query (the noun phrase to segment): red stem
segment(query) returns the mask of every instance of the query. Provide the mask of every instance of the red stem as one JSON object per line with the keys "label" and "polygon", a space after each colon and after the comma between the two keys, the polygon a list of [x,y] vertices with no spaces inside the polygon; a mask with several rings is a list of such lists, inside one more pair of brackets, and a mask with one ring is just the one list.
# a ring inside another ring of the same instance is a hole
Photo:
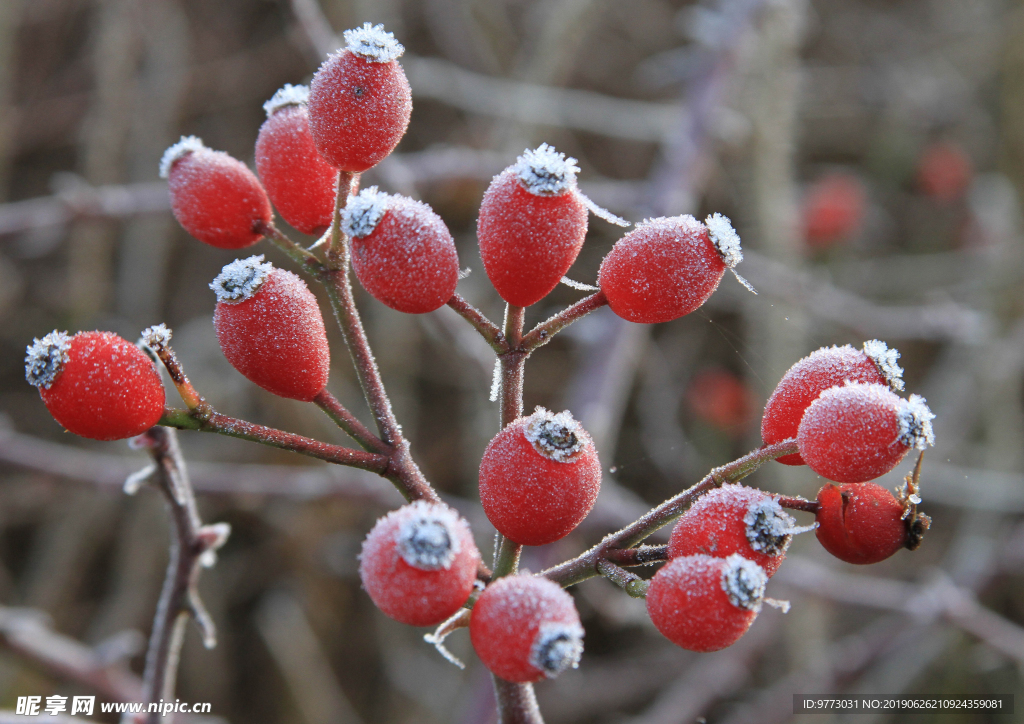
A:
{"label": "red stem", "polygon": [[523,338],[521,348],[529,353],[549,342],[555,334],[584,316],[608,303],[607,299],[602,291],[598,291],[554,315],[547,320],[539,324]]}

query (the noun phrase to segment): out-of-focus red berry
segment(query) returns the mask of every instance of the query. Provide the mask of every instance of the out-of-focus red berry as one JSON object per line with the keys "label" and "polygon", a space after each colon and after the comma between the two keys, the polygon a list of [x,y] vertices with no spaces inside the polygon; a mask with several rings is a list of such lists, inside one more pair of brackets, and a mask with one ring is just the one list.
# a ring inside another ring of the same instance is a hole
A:
{"label": "out-of-focus red berry", "polygon": [[554,677],[566,669],[577,667],[583,648],[583,630],[572,597],[555,583],[547,579],[524,575],[516,575],[498,579],[486,588],[474,605],[470,621],[470,634],[473,647],[486,667],[497,676],[508,681],[526,683]]}
{"label": "out-of-focus red berry", "polygon": [[917,183],[923,193],[939,201],[948,203],[961,197],[966,192],[973,175],[973,164],[961,146],[949,141],[941,141],[929,145],[921,156],[917,171]]}
{"label": "out-of-focus red berry", "polygon": [[403,69],[397,60],[405,50],[391,33],[385,32],[382,25],[372,26],[367,22],[363,27],[345,31],[346,48],[330,56],[320,67],[312,79],[308,104],[310,129],[317,149],[326,160],[340,170],[359,173],[371,168],[391,153],[406,131],[412,110],[411,91]]}
{"label": "out-of-focus red berry", "polygon": [[694,376],[687,389],[686,398],[690,406],[699,418],[723,430],[735,430],[744,428],[752,417],[755,406],[753,394],[741,379],[731,372],[720,369],[709,369],[700,372]]}
{"label": "out-of-focus red berry", "polygon": [[291,272],[275,268],[260,255],[228,264],[210,286],[219,297],[213,318],[217,336],[226,359],[250,381],[279,396],[310,402],[326,385],[329,373],[330,357],[324,322],[316,299],[302,280]]}
{"label": "out-of-focus red berry", "polygon": [[26,360],[26,379],[38,388],[43,402],[56,421],[69,431],[84,437],[99,440],[123,439],[143,433],[158,422],[164,410],[165,394],[159,375],[151,359],[135,345],[110,332],[80,332],[72,336],[55,330],[28,346]]}
{"label": "out-of-focus red berry", "polygon": [[923,398],[913,394],[907,401],[900,398],[883,385],[847,382],[843,387],[834,387],[823,392],[805,411],[798,430],[797,438],[800,454],[811,469],[829,480],[842,483],[860,483],[872,480],[890,471],[900,462],[911,447],[922,449],[935,443],[931,421],[934,417]]}
{"label": "out-of-focus red berry", "polygon": [[380,610],[393,619],[413,626],[427,626],[439,624],[458,611],[472,593],[477,571],[481,558],[468,525],[456,512],[442,504],[417,501],[389,513],[378,521],[364,541],[360,558],[360,575],[364,588]]}
{"label": "out-of-focus red berry", "polygon": [[480,499],[487,517],[501,534],[521,545],[543,545],[560,539],[573,530],[589,513],[598,495],[601,479],[601,468],[592,439],[567,410],[556,415],[539,406],[532,415],[515,420],[500,431],[487,446],[481,462],[479,477]]}
{"label": "out-of-focus red berry", "polygon": [[707,218],[707,226],[688,215],[648,220],[639,224],[615,244],[601,264],[598,283],[614,313],[630,322],[653,323],[667,322],[690,313],[701,306],[717,288],[726,270],[733,267],[743,259],[739,239],[727,217],[715,213]]}
{"label": "out-of-focus red berry", "polygon": [[906,545],[908,537],[907,527],[903,519],[903,507],[889,491],[875,483],[867,483],[836,485],[830,483],[822,487],[817,496],[819,506],[816,516],[818,527],[815,534],[823,547],[835,557],[852,564],[872,564],[884,560]]}
{"label": "out-of-focus red berry", "polygon": [[442,219],[426,204],[403,196],[385,194],[371,187],[350,198],[344,213],[342,224],[343,231],[351,237],[352,266],[362,286],[376,299],[391,308],[405,313],[426,313],[440,308],[453,296],[458,282],[458,257],[452,236]]}
{"label": "out-of-focus red berry", "polygon": [[847,173],[834,173],[815,181],[807,190],[803,205],[803,218],[805,239],[808,246],[817,249],[823,249],[848,240],[858,231],[864,218],[867,202],[867,195],[862,182],[854,175]]}
{"label": "out-of-focus red berry", "polygon": [[[862,351],[849,346],[822,348],[795,363],[782,378],[766,404],[761,425],[762,438],[768,446],[796,436],[800,421],[807,407],[826,389],[843,385],[846,381],[884,384],[895,390],[903,390],[902,369],[897,363],[900,353],[878,340],[871,340],[864,343]],[[798,452],[778,458],[778,462],[789,465],[801,465],[805,463]]]}
{"label": "out-of-focus red berry", "polygon": [[697,555],[675,558],[663,566],[652,579],[646,597],[648,612],[657,629],[672,642],[685,649],[700,652],[715,651],[732,645],[748,630],[762,605],[767,577],[761,567],[737,554],[725,558]]}
{"label": "out-of-focus red berry", "polygon": [[268,117],[260,129],[256,144],[256,164],[258,173],[275,208],[288,223],[303,233],[318,235],[331,225],[334,210],[338,171],[320,156],[316,149],[309,128],[308,103],[308,88],[287,84],[263,105]]}
{"label": "out-of-focus red berry", "polygon": [[176,219],[189,234],[201,241],[215,247],[227,249],[240,249],[251,245],[262,239],[262,228],[271,222],[272,212],[269,198],[255,175],[243,163],[223,152],[208,149],[197,137],[182,137],[181,141],[167,149],[161,161],[160,176],[168,179],[172,210]]}
{"label": "out-of-focus red berry", "polygon": [[680,518],[673,530],[669,544],[669,558],[701,554],[720,557],[738,554],[762,567],[768,576],[773,575],[783,560],[795,532],[803,532],[796,527],[795,521],[777,502],[776,497],[762,491],[738,484],[727,484],[700,497]]}

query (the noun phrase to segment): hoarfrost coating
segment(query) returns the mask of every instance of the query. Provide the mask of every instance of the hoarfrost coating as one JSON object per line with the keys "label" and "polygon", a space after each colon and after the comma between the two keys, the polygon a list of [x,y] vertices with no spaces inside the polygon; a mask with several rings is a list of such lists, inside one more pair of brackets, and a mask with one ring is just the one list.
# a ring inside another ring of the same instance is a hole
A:
{"label": "hoarfrost coating", "polygon": [[225,265],[220,273],[209,286],[217,295],[218,301],[227,302],[239,302],[251,298],[274,270],[272,263],[264,261],[264,255],[257,255],[241,260],[237,260]]}
{"label": "hoarfrost coating", "polygon": [[206,148],[201,139],[195,136],[182,136],[178,142],[166,149],[161,159],[159,169],[159,176],[164,179],[168,178],[172,165],[176,161],[189,153],[202,150]]}
{"label": "hoarfrost coating", "polygon": [[27,381],[35,387],[48,389],[69,359],[70,342],[71,338],[67,333],[55,330],[45,335],[42,339],[37,338],[27,347],[25,360]]}
{"label": "hoarfrost coating", "polygon": [[894,348],[890,349],[885,342],[876,339],[863,342],[863,351],[876,365],[881,373],[886,379],[890,387],[895,391],[903,391],[904,383],[902,379],[903,369],[896,363],[901,354]]}
{"label": "hoarfrost coating", "polygon": [[576,186],[576,176],[579,172],[576,159],[556,151],[552,146],[542,143],[537,149],[524,151],[512,168],[517,177],[528,190],[537,195],[556,196]]}
{"label": "hoarfrost coating", "polygon": [[264,103],[263,106],[268,118],[276,111],[287,106],[298,105],[304,105],[308,103],[309,94],[309,90],[308,86],[300,85],[285,84],[282,88],[275,92],[271,99]]}
{"label": "hoarfrost coating", "polygon": [[401,56],[405,50],[404,46],[396,40],[393,34],[384,30],[384,26],[380,24],[374,26],[367,22],[362,27],[344,31],[344,37],[349,51],[372,62],[384,63],[392,61]]}

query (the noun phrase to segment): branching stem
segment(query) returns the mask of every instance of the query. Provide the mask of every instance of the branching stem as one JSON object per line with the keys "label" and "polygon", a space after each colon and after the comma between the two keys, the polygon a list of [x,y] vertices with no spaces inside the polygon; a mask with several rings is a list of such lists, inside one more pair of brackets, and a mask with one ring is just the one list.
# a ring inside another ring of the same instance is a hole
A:
{"label": "branching stem", "polygon": [[521,348],[528,353],[548,343],[554,335],[569,325],[593,311],[608,304],[607,299],[602,291],[598,291],[565,309],[539,324],[523,338]]}

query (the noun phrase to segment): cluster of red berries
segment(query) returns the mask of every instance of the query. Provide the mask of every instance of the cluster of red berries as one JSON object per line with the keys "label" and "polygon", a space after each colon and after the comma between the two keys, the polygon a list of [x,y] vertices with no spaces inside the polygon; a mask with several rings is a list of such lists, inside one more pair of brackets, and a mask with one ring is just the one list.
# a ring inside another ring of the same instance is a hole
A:
{"label": "cluster of red berries", "polygon": [[[319,235],[336,221],[348,240],[353,270],[368,294],[395,310],[413,314],[436,311],[453,297],[460,273],[452,233],[425,203],[369,188],[349,197],[340,215],[336,209],[339,174],[360,174],[390,154],[406,131],[411,111],[410,88],[398,60],[404,49],[391,34],[369,25],[344,33],[348,47],[324,61],[309,87],[286,85],[264,106],[267,115],[256,144],[257,177],[243,163],[188,136],[166,151],[160,173],[168,179],[174,215],[186,230],[202,242],[230,250],[250,246],[272,230],[272,207],[298,231]],[[905,507],[881,487],[866,482],[894,468],[910,448],[932,444],[931,415],[922,397],[898,398],[903,386],[897,352],[874,340],[859,350],[848,347],[822,349],[797,363],[784,377],[765,408],[761,432],[767,445],[796,437],[800,452],[779,459],[787,465],[805,464],[832,481],[818,493],[817,536],[828,551],[852,563],[881,561],[906,542]],[[360,558],[360,577],[371,599],[386,615],[413,626],[437,625],[471,606],[470,635],[476,651],[489,670],[508,681],[533,682],[578,665],[584,633],[571,596],[550,580],[526,575],[507,576],[479,586],[480,554],[467,523],[446,505],[418,501],[387,514],[368,533]],[[799,527],[774,495],[739,485],[724,485],[699,498],[675,525],[668,548],[669,562],[650,580],[647,607],[655,626],[678,646],[709,652],[732,644],[748,629],[763,604],[766,581],[779,568],[794,534],[816,527]],[[593,204],[576,186],[577,162],[543,143],[494,178],[483,197],[477,229],[484,270],[502,299],[518,308],[536,304],[562,282],[584,244],[590,211],[613,224],[630,225]],[[541,407],[505,426],[488,444],[479,468],[480,499],[487,517],[502,536],[519,545],[546,545],[569,535],[591,511],[603,476],[593,440],[568,411],[555,414]],[[226,359],[249,380],[276,395],[308,402],[318,398],[328,382],[330,354],[318,301],[299,277],[254,256],[227,264],[210,286],[218,296],[213,324]],[[739,239],[728,218],[716,213],[701,222],[689,215],[644,220],[617,242],[600,265],[598,287],[614,313],[633,323],[672,321],[699,308],[743,257]],[[79,435],[105,440],[135,436],[160,421],[165,394],[154,364],[141,349],[108,332],[53,333],[29,346],[25,372],[58,422]],[[162,324],[143,333],[151,345],[167,344],[170,333]],[[742,418],[741,399],[728,419]],[[837,234],[834,223],[819,236]]]}

